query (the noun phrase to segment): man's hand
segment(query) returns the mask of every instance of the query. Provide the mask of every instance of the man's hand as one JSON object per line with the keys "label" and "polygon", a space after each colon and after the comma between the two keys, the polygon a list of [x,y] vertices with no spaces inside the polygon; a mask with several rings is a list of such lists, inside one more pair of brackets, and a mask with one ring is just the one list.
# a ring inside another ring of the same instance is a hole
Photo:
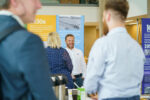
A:
{"label": "man's hand", "polygon": [[84,77],[81,78],[84,80]]}
{"label": "man's hand", "polygon": [[93,100],[98,100],[98,96],[97,93],[95,94],[89,94],[88,96]]}
{"label": "man's hand", "polygon": [[73,80],[74,78],[75,80],[75,76],[71,74]]}
{"label": "man's hand", "polygon": [[91,97],[93,100],[98,100],[98,96],[96,95]]}

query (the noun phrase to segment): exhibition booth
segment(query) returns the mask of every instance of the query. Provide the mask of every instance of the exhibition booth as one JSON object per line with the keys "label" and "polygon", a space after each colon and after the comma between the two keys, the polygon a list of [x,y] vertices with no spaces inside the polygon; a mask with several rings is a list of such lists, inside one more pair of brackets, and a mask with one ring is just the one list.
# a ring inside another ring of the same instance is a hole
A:
{"label": "exhibition booth", "polygon": [[[44,6],[38,13],[38,14],[34,23],[30,24],[27,25],[27,29],[32,32],[40,36],[43,41],[44,44],[46,48],[47,46],[47,38],[49,33],[51,32],[55,32],[55,31],[59,33],[61,39],[62,47],[66,48],[65,40],[65,36],[68,34],[73,34],[75,37],[75,47],[79,49],[84,53],[85,61],[88,62],[88,59],[89,53],[94,43],[98,38],[102,37],[102,34],[100,34],[99,23],[99,17],[98,13],[99,11],[99,7],[93,6],[95,7],[88,6],[90,7],[84,7],[78,6],[80,7],[70,6],[59,6],[61,7],[54,6],[48,7],[50,6]],[[150,44],[150,18],[148,17],[147,10],[147,1],[137,0],[137,5],[136,3],[135,5],[133,1],[130,1],[130,4],[131,8],[129,13],[128,18],[125,22],[126,28],[130,36],[141,45],[143,49],[146,56],[146,62],[144,68],[144,79],[142,83],[141,90],[141,100],[149,100],[150,98],[149,93],[150,95],[150,79],[149,81],[150,73]],[[74,94],[78,96],[78,100],[84,100],[86,99],[82,99],[86,97],[84,89],[79,88],[75,90],[69,90],[67,91],[68,95],[68,100],[73,100],[73,98],[69,96]],[[79,90],[79,93],[75,92]],[[141,2],[145,2],[143,3],[141,5]],[[87,100],[90,99],[91,98],[87,98]]]}

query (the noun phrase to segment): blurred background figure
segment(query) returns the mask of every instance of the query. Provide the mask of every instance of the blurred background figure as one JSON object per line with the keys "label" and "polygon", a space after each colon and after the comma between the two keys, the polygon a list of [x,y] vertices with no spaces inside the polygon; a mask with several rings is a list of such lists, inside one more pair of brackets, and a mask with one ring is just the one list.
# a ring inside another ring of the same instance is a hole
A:
{"label": "blurred background figure", "polygon": [[[0,94],[0,100],[56,100],[56,98],[52,89],[52,84],[49,77],[49,73],[48,69],[49,67],[44,47],[42,42],[40,38],[37,36],[28,31],[24,28],[25,24],[28,24],[34,22],[35,17],[37,10],[41,8],[42,4],[41,6],[40,0],[0,0],[0,25],[1,23],[0,32]],[[9,33],[8,35],[6,34]]]}
{"label": "blurred background figure", "polygon": [[67,85],[66,86],[70,89],[72,89],[74,86],[73,81],[71,75],[73,67],[70,57],[68,53],[65,49],[61,47],[61,41],[59,36],[57,32],[51,32],[48,36],[48,47],[46,48],[48,59],[49,64],[51,73],[54,74],[63,74],[67,77],[68,81]]}

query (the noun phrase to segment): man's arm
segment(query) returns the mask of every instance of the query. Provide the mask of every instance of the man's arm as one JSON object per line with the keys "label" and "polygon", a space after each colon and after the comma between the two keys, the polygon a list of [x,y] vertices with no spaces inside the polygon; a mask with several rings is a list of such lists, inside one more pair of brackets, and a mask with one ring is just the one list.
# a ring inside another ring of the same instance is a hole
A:
{"label": "man's arm", "polygon": [[18,50],[17,56],[18,61],[18,65],[23,74],[23,77],[24,79],[27,83],[29,87],[29,89],[35,99],[36,100],[56,100],[56,98],[52,89],[52,84],[50,79],[49,70],[48,66],[49,68],[48,62],[46,58],[45,50],[43,46],[43,44],[39,37],[35,36],[36,35],[30,34],[24,41],[22,45]]}
{"label": "man's arm", "polygon": [[98,90],[98,89],[100,85],[99,82],[101,79],[103,75],[105,67],[105,61],[106,55],[105,51],[106,53],[105,49],[106,51],[105,47],[105,43],[102,41],[99,40],[95,42],[94,46],[93,46],[91,51],[89,57],[87,68],[87,72],[84,83],[85,90],[86,90],[88,94],[94,94],[99,91]]}
{"label": "man's arm", "polygon": [[64,61],[65,59],[66,65],[70,73],[72,73],[73,66],[72,63],[71,59],[67,51],[64,49],[63,57]]}

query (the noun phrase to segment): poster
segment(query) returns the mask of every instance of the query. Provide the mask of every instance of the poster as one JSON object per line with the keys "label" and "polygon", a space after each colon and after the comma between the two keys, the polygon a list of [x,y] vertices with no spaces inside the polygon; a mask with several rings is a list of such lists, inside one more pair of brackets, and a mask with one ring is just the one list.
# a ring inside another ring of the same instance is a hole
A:
{"label": "poster", "polygon": [[144,78],[142,84],[142,94],[150,94],[150,18],[143,18],[142,21],[142,46],[146,59],[144,66]]}
{"label": "poster", "polygon": [[56,32],[56,15],[36,15],[36,17],[34,23],[30,24],[27,25],[27,29],[32,32],[36,34],[41,37],[41,38],[45,43],[47,41],[48,33],[52,32]]}
{"label": "poster", "polygon": [[76,48],[80,49],[84,54],[84,16],[68,16],[66,15],[62,16],[64,15],[59,15],[58,17],[57,15],[56,22],[57,31],[59,34],[61,39],[62,47],[66,48],[65,40],[65,36],[68,34],[73,34],[75,37],[75,48]]}

